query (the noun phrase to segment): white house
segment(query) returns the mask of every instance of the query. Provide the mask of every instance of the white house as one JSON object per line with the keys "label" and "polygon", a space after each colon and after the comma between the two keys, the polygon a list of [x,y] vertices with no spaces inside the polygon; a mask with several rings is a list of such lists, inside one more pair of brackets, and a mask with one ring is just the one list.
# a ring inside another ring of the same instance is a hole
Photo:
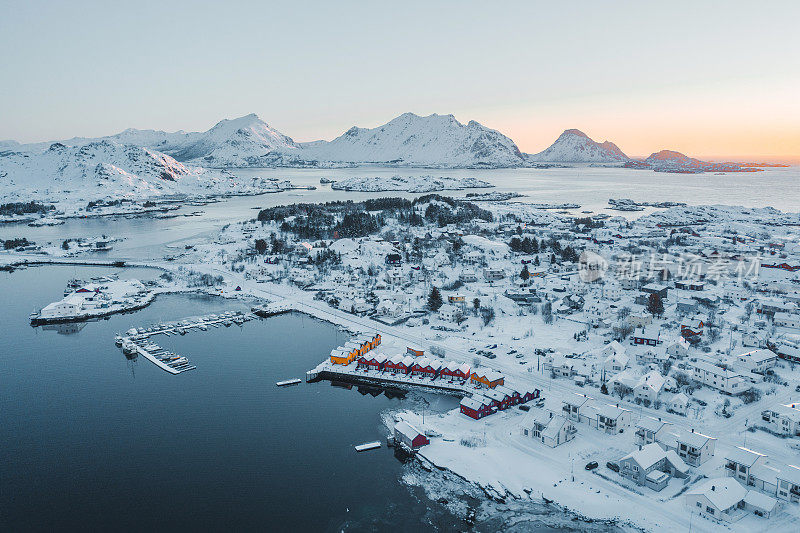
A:
{"label": "white house", "polygon": [[523,436],[529,437],[539,441],[550,447],[555,447],[566,442],[573,439],[577,431],[573,423],[562,416],[556,415],[549,410],[548,412],[537,412],[528,416],[522,423],[521,430]]}
{"label": "white house", "polygon": [[736,361],[752,372],[760,374],[765,373],[767,369],[773,367],[777,362],[778,358],[777,354],[767,349],[759,349],[743,353],[736,356]]}
{"label": "white house", "polygon": [[585,408],[589,424],[593,427],[610,434],[622,433],[624,429],[630,426],[630,411],[613,405],[600,402],[592,402],[590,406]]}
{"label": "white house", "polygon": [[587,415],[583,412],[589,400],[586,396],[575,394],[573,395],[568,395],[567,398],[562,401],[562,411],[564,412],[564,416],[570,420],[581,423],[582,419],[586,421]]}
{"label": "white house", "polygon": [[438,312],[438,316],[440,320],[447,322],[455,322],[457,317],[460,313],[460,310],[453,305],[449,304],[446,304],[441,306]]}
{"label": "white house", "polygon": [[746,383],[744,378],[738,373],[708,362],[702,361],[691,362],[692,371],[691,378],[700,383],[716,389],[726,394],[735,395],[745,392],[749,387]]}
{"label": "white house", "polygon": [[778,487],[777,492],[778,498],[796,503],[800,500],[800,468],[793,465],[788,465],[788,467],[782,470],[777,476]]}
{"label": "white house", "polygon": [[732,522],[743,517],[744,499],[748,491],[733,479],[727,477],[708,480],[694,488],[686,492],[685,501],[687,506],[702,515],[717,520]]}
{"label": "white house", "polygon": [[786,405],[778,405],[762,412],[762,419],[769,424],[770,429],[782,435],[786,435],[791,436],[800,435],[800,404],[788,404]]}
{"label": "white house", "polygon": [[618,282],[612,280],[604,283],[601,294],[604,299],[613,301],[617,301],[621,299],[622,295],[622,288]]}
{"label": "white house", "polygon": [[777,327],[782,327],[796,329],[800,329],[800,315],[796,314],[780,312],[775,312],[773,319],[773,324]]}
{"label": "white house", "polygon": [[603,367],[606,373],[611,374],[616,374],[628,367],[630,357],[624,352],[615,351],[607,356],[603,363]]}
{"label": "white house", "polygon": [[669,402],[668,410],[684,416],[686,416],[689,400],[688,396],[683,393],[678,393],[671,398]]}
{"label": "white house", "polygon": [[673,449],[687,463],[694,466],[698,466],[704,463],[714,455],[716,438],[710,437],[694,431],[695,430],[687,431],[681,428],[674,428],[669,431],[662,434],[658,439],[658,443],[666,449]]}
{"label": "white house", "polygon": [[635,399],[648,405],[654,403],[658,398],[665,384],[665,378],[657,371],[653,370],[642,377],[634,388],[634,395]]}
{"label": "white house", "polygon": [[660,491],[665,487],[672,476],[683,478],[687,476],[689,468],[672,450],[665,450],[655,443],[651,443],[625,456],[619,460],[620,474],[643,486],[647,486],[653,490]]}
{"label": "white house", "polygon": [[669,423],[658,419],[643,415],[636,425],[636,443],[641,447],[645,445],[657,442],[660,436],[672,426]]}

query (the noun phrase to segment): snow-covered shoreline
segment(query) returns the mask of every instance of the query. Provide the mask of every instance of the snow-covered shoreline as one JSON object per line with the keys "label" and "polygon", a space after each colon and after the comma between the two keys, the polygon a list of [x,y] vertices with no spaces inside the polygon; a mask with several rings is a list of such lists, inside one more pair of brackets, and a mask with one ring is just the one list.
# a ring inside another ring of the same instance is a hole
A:
{"label": "snow-covered shoreline", "polygon": [[427,175],[415,176],[404,176],[397,175],[390,177],[381,176],[363,177],[354,177],[338,181],[332,184],[332,189],[359,192],[375,192],[398,191],[413,193],[419,193],[438,192],[448,190],[460,190],[476,188],[490,188],[495,186],[487,182],[470,177],[460,178]]}

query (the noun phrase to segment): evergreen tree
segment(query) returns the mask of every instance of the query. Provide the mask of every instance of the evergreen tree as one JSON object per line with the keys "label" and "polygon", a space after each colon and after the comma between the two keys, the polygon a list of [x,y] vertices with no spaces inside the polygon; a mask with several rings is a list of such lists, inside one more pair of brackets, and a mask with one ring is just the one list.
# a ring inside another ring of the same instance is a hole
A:
{"label": "evergreen tree", "polygon": [[428,308],[432,311],[437,311],[443,304],[442,297],[438,288],[434,286],[431,290],[428,299]]}
{"label": "evergreen tree", "polygon": [[653,292],[648,299],[647,310],[654,316],[660,316],[664,311],[664,307],[663,302],[659,294]]}
{"label": "evergreen tree", "polygon": [[479,298],[474,298],[473,303],[474,314],[477,316],[477,314],[480,308],[481,303]]}
{"label": "evergreen tree", "polygon": [[530,273],[527,265],[528,264],[524,265],[522,270],[520,274],[520,278],[524,281],[527,281],[530,277]]}
{"label": "evergreen tree", "polygon": [[606,383],[603,383],[601,386],[600,390],[602,394],[607,395],[609,394],[608,389]]}

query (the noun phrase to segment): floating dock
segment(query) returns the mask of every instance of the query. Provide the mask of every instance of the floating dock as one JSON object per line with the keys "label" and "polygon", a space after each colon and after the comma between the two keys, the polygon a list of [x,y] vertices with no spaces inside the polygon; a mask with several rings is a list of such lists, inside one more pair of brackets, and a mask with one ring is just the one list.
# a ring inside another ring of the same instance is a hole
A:
{"label": "floating dock", "polygon": [[380,441],[373,441],[375,442],[371,442],[355,446],[355,451],[359,452],[365,451],[378,448],[382,447]]}
{"label": "floating dock", "polygon": [[280,381],[275,384],[280,387],[291,385],[295,385],[300,383],[303,381],[300,379],[289,379],[291,380]]}

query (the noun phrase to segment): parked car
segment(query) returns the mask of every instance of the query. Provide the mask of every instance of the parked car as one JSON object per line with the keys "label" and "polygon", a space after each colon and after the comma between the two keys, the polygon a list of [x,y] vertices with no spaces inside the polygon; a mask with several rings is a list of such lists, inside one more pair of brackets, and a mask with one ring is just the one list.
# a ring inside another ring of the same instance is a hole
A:
{"label": "parked car", "polygon": [[618,464],[614,462],[607,462],[606,467],[607,465],[607,468],[615,472],[619,472],[620,470],[620,468]]}
{"label": "parked car", "polygon": [[519,405],[519,409],[524,411],[528,411],[530,410],[530,406],[526,405]]}
{"label": "parked car", "polygon": [[586,464],[585,469],[589,471],[598,468],[599,464],[595,461],[593,461]]}

